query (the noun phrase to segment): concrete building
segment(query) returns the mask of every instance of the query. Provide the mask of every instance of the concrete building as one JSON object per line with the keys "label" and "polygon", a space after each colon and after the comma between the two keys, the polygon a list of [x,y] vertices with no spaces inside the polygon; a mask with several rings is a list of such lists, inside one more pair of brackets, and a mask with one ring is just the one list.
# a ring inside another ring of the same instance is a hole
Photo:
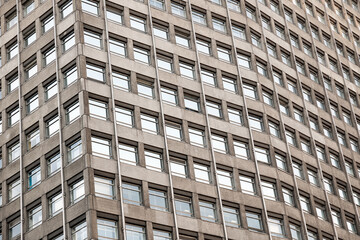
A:
{"label": "concrete building", "polygon": [[0,164],[0,239],[52,240],[113,239],[140,240],[144,239],[209,240],[225,239],[240,240],[290,239],[301,240],[359,239],[360,175],[359,135],[360,125],[360,67],[359,57],[360,35],[360,6],[356,0],[226,0],[59,0],[0,0],[0,78],[1,82],[0,119]]}

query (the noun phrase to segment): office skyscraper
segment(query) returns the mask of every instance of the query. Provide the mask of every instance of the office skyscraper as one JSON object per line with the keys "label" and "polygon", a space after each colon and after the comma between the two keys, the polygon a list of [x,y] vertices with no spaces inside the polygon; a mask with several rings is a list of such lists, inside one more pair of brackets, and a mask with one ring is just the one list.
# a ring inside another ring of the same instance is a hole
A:
{"label": "office skyscraper", "polygon": [[360,124],[360,66],[359,57],[360,35],[360,6],[356,0],[143,0],[0,0],[0,77],[1,81],[0,120],[0,164],[0,239],[53,240],[113,239],[130,240],[156,239],[209,240],[291,239],[296,240],[359,240],[360,174],[359,136]]}

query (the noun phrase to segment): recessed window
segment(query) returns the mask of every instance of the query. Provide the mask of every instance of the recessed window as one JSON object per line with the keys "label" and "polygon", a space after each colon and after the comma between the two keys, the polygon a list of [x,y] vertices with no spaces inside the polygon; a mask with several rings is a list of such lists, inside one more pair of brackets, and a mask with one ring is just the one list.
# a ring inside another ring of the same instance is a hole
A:
{"label": "recessed window", "polygon": [[27,142],[27,149],[29,150],[40,144],[40,131],[41,130],[37,129],[33,131],[28,134],[27,134],[26,138]]}
{"label": "recessed window", "polygon": [[92,64],[86,63],[86,72],[87,78],[88,78],[102,82],[105,82],[105,68],[98,65],[94,65]]}
{"label": "recessed window", "polygon": [[163,161],[162,154],[160,153],[149,151],[145,150],[145,160],[146,168],[156,171],[163,171]]}
{"label": "recessed window", "polygon": [[109,20],[115,23],[122,24],[122,12],[120,10],[113,8],[107,6],[106,16],[108,20]]}
{"label": "recessed window", "polygon": [[69,124],[70,124],[80,117],[80,106],[78,101],[76,101],[76,102],[65,108],[66,121],[68,125]]}
{"label": "recessed window", "polygon": [[211,136],[213,149],[217,152],[226,154],[228,152],[227,139],[226,137],[218,135],[212,134]]}
{"label": "recessed window", "polygon": [[93,99],[89,99],[89,108],[90,116],[96,118],[103,120],[107,120],[108,118],[108,104],[105,102],[100,101]]}
{"label": "recessed window", "polygon": [[157,8],[161,10],[165,10],[165,4],[164,0],[150,0],[150,4],[152,7]]}
{"label": "recessed window", "polygon": [[234,227],[239,228],[240,226],[239,210],[236,208],[225,206],[223,206],[224,217],[226,226]]}
{"label": "recessed window", "polygon": [[178,141],[182,141],[183,137],[182,136],[182,129],[181,124],[173,123],[174,122],[169,122],[167,121],[165,125],[166,133],[167,138],[172,139]]}
{"label": "recessed window", "polygon": [[220,118],[222,118],[222,111],[221,104],[219,103],[208,101],[206,103],[206,108],[209,115],[214,116]]}
{"label": "recessed window", "polygon": [[190,144],[201,147],[205,147],[205,134],[203,130],[193,128],[189,128],[189,132]]}
{"label": "recessed window", "polygon": [[51,46],[51,47],[42,52],[43,56],[43,62],[44,66],[46,66],[50,64],[50,63],[56,59],[56,55],[55,46]]}
{"label": "recessed window", "polygon": [[18,43],[16,42],[14,43],[13,43],[6,47],[7,55],[7,57],[8,61],[14,58],[18,53]]}
{"label": "recessed window", "polygon": [[67,148],[67,154],[68,162],[70,163],[76,160],[82,156],[82,144],[81,139],[79,139],[71,143],[66,146]]}
{"label": "recessed window", "polygon": [[63,205],[62,194],[60,193],[54,195],[49,198],[49,216],[52,217],[56,215],[61,212],[63,208]]}
{"label": "recessed window", "polygon": [[138,160],[137,153],[137,147],[129,145],[121,144],[119,144],[119,149],[120,161],[126,163],[133,165],[136,165]]}
{"label": "recessed window", "polygon": [[177,105],[177,91],[173,89],[164,87],[161,87],[161,93],[162,101],[171,105]]}
{"label": "recessed window", "polygon": [[14,13],[8,14],[7,14],[6,18],[5,16],[6,25],[6,29],[8,30],[17,24],[18,19],[17,17],[17,13],[15,9],[13,12]]}
{"label": "recessed window", "polygon": [[98,238],[101,239],[118,239],[118,225],[116,221],[106,219],[102,219],[98,218],[97,221],[97,226]]}
{"label": "recessed window", "polygon": [[116,106],[115,108],[116,114],[115,112],[116,117],[115,117],[118,124],[129,127],[133,127],[134,123],[134,114],[132,109],[129,109],[121,107]]}
{"label": "recessed window", "polygon": [[71,239],[78,240],[83,240],[87,239],[87,227],[86,220],[84,220],[84,221],[76,225],[71,228]]}
{"label": "recessed window", "polygon": [[173,156],[171,159],[170,157],[170,161],[171,173],[172,175],[184,178],[188,177],[187,176],[187,165],[185,160],[179,159],[175,159]]}
{"label": "recessed window", "polygon": [[99,15],[99,2],[90,0],[82,0],[81,3],[82,10],[85,12],[96,15]]}
{"label": "recessed window", "polygon": [[183,78],[184,77],[192,79],[195,79],[195,75],[194,64],[185,63],[183,62],[179,62],[180,74]]}
{"label": "recessed window", "polygon": [[310,213],[311,213],[311,208],[310,201],[308,197],[302,196],[300,194],[300,204],[303,210],[304,211]]}
{"label": "recessed window", "polygon": [[202,80],[204,83],[212,86],[216,86],[217,84],[216,77],[216,73],[208,70],[202,69],[201,70],[201,76]]}
{"label": "recessed window", "polygon": [[248,194],[252,195],[256,195],[256,191],[255,180],[253,177],[246,176],[244,175],[240,175],[239,177],[241,189],[242,192]]}
{"label": "recessed window", "polygon": [[27,80],[34,76],[37,73],[38,69],[36,61],[36,59],[33,60],[25,65],[24,64],[25,79]]}
{"label": "recessed window", "polygon": [[110,38],[109,41],[109,49],[111,53],[117,54],[124,57],[126,56],[126,42],[113,38]]}
{"label": "recessed window", "polygon": [[48,100],[54,96],[57,95],[58,91],[57,86],[58,88],[57,83],[57,81],[55,80],[53,81],[52,81],[44,86],[45,96],[45,100]]}
{"label": "recessed window", "polygon": [[134,53],[134,57],[135,61],[142,63],[149,64],[150,64],[150,50],[142,48],[136,46],[135,45],[133,49]]}
{"label": "recessed window", "polygon": [[244,124],[243,123],[242,115],[242,111],[237,109],[228,107],[228,114],[229,122],[233,124],[240,125]]}
{"label": "recessed window", "polygon": [[21,229],[22,225],[20,219],[21,218],[16,218],[16,219],[8,223],[9,233],[9,239],[14,239],[19,238],[19,236],[21,233]]}
{"label": "recessed window", "polygon": [[48,176],[50,176],[54,174],[60,170],[61,166],[60,152],[59,154],[59,152],[52,155],[46,159],[47,163],[47,172]]}
{"label": "recessed window", "polygon": [[196,44],[197,50],[201,53],[208,55],[211,55],[211,43],[207,41],[200,39],[196,39]]}
{"label": "recessed window", "polygon": [[182,4],[172,1],[171,2],[171,10],[172,14],[182,17],[186,18],[186,6]]}
{"label": "recessed window", "polygon": [[260,214],[253,212],[246,211],[246,217],[248,228],[250,231],[254,231],[261,232],[263,231],[263,226],[261,214]]}
{"label": "recessed window", "polygon": [[279,170],[280,169],[284,171],[287,171],[287,167],[286,158],[284,156],[277,153],[275,153],[275,156],[276,164]]}
{"label": "recessed window", "polygon": [[246,6],[246,16],[256,22],[256,12],[254,8],[249,6]]}
{"label": "recessed window", "polygon": [[285,233],[284,224],[283,220],[271,217],[270,216],[268,220],[269,222],[269,227],[271,235],[277,237],[285,237]]}
{"label": "recessed window", "polygon": [[249,159],[249,155],[248,144],[243,142],[237,141],[234,140],[233,142],[234,146],[235,156],[239,158],[241,158],[247,160]]}
{"label": "recessed window", "polygon": [[218,182],[220,187],[228,189],[233,189],[233,177],[232,172],[227,171],[219,169],[217,169]]}
{"label": "recessed window", "polygon": [[56,134],[59,130],[59,118],[57,114],[56,116],[51,118],[45,122],[46,134],[46,135],[48,138],[51,137]]}
{"label": "recessed window", "polygon": [[192,10],[192,20],[196,23],[204,25],[207,25],[206,20],[206,13],[201,12],[196,10]]}
{"label": "recessed window", "polygon": [[109,140],[93,136],[92,135],[91,139],[92,155],[104,158],[109,159],[112,157],[111,146],[111,141]]}
{"label": "recessed window", "polygon": [[85,191],[84,180],[82,179],[70,185],[70,199],[72,204],[74,204],[84,198],[85,194]]}
{"label": "recessed window", "polygon": [[159,54],[157,56],[157,64],[160,70],[163,70],[168,72],[172,72],[173,70],[173,66],[172,57],[163,56]]}
{"label": "recessed window", "polygon": [[130,15],[130,26],[133,28],[143,32],[146,32],[146,19],[133,15]]}
{"label": "recessed window", "polygon": [[229,9],[237,12],[241,12],[240,5],[240,1],[238,0],[228,0],[227,3]]}
{"label": "recessed window", "polygon": [[191,217],[193,216],[192,203],[191,198],[183,196],[177,195],[175,195],[175,202],[176,214],[184,216]]}
{"label": "recessed window", "polygon": [[233,36],[242,40],[245,40],[246,42],[246,34],[245,27],[234,25],[232,25],[232,32]]}
{"label": "recessed window", "polygon": [[224,20],[212,17],[212,22],[214,30],[224,33],[226,33],[226,21]]}
{"label": "recessed window", "polygon": [[257,87],[253,85],[245,83],[243,85],[243,94],[247,97],[253,99],[257,99],[258,97],[257,91]]}
{"label": "recessed window", "polygon": [[263,122],[262,117],[254,115],[250,115],[249,118],[249,125],[252,130],[261,131],[261,132],[264,131],[263,124]]}
{"label": "recessed window", "polygon": [[[36,41],[36,31],[34,30],[30,30],[30,31],[24,34],[24,40],[25,46],[29,46],[31,44],[35,41]],[[31,26],[34,28],[35,28],[35,26]]]}
{"label": "recessed window", "polygon": [[280,131],[280,129],[279,124],[269,121],[268,123],[269,125],[269,130],[270,134],[276,137],[281,138]]}
{"label": "recessed window", "polygon": [[145,227],[140,226],[136,225],[130,224],[127,223],[125,227],[126,235],[126,239],[147,240],[146,239]]}
{"label": "recessed window", "polygon": [[314,185],[317,186],[319,186],[318,175],[317,177],[317,172],[312,170],[308,169],[308,174],[309,182]]}
{"label": "recessed window", "polygon": [[215,203],[207,202],[203,201],[199,201],[199,203],[201,219],[206,221],[215,222],[217,221],[216,208],[216,207]]}
{"label": "recessed window", "polygon": [[265,181],[261,181],[262,193],[264,198],[267,199],[276,201],[277,199],[277,195],[276,184],[269,182]]}
{"label": "recessed window", "polygon": [[167,194],[166,192],[159,190],[153,189],[149,189],[149,194],[150,208],[161,211],[168,211]]}
{"label": "recessed window", "polygon": [[42,221],[42,206],[40,205],[28,211],[29,225],[29,230],[30,230],[40,225],[41,225]]}
{"label": "recessed window", "polygon": [[238,89],[236,79],[234,79],[224,76],[222,76],[222,78],[224,90],[234,93],[237,93],[238,91]]}
{"label": "recessed window", "polygon": [[141,186],[134,184],[126,183],[122,183],[122,185],[123,199],[124,203],[136,205],[141,205],[142,203],[141,190]]}
{"label": "recessed window", "polygon": [[231,50],[226,48],[220,47],[218,45],[217,50],[217,54],[219,59],[227,62],[231,62]]}
{"label": "recessed window", "polygon": [[61,19],[63,19],[71,13],[73,12],[73,5],[72,0],[70,0],[66,2],[60,6],[60,11]]}
{"label": "recessed window", "polygon": [[153,28],[154,34],[155,36],[163,39],[168,40],[169,36],[168,31],[169,31],[167,26],[162,25],[158,24],[154,24]]}
{"label": "recessed window", "polygon": [[129,75],[118,72],[113,71],[112,74],[112,79],[114,87],[128,92],[131,90],[130,80],[130,76]]}
{"label": "recessed window", "polygon": [[112,199],[115,197],[114,192],[114,180],[112,179],[102,177],[98,176],[95,176],[94,178],[95,194],[97,197],[101,197],[105,198]]}
{"label": "recessed window", "polygon": [[87,45],[98,48],[102,48],[102,34],[97,32],[86,29],[84,31],[84,43]]}
{"label": "recessed window", "polygon": [[194,162],[194,166],[195,180],[199,182],[210,184],[211,180],[210,175],[210,167],[206,165],[195,163]]}
{"label": "recessed window", "polygon": [[64,83],[65,86],[68,86],[75,82],[78,78],[77,72],[77,68],[78,67],[74,66],[70,68],[65,71],[63,71],[63,75]]}
{"label": "recessed window", "polygon": [[185,94],[184,98],[185,106],[185,107],[187,110],[191,110],[196,112],[200,112],[200,99],[197,97]]}
{"label": "recessed window", "polygon": [[175,40],[177,45],[182,46],[188,48],[190,48],[190,41],[189,37],[190,38],[189,34],[182,33],[178,32],[175,32]]}
{"label": "recessed window", "polygon": [[20,179],[17,179],[8,184],[8,194],[9,202],[10,202],[18,198],[20,195],[21,190]]}
{"label": "recessed window", "polygon": [[294,195],[292,190],[288,189],[283,187],[282,189],[283,197],[285,204],[292,206],[294,206]]}
{"label": "recessed window", "polygon": [[9,146],[8,147],[8,160],[9,164],[19,159],[20,157],[21,152],[20,145],[19,141],[18,141],[13,144]]}
{"label": "recessed window", "polygon": [[141,124],[143,131],[148,132],[153,134],[157,134],[159,133],[158,122],[158,118],[150,115],[142,114],[141,115]]}
{"label": "recessed window", "polygon": [[270,164],[270,157],[269,150],[265,148],[261,147],[259,147],[255,146],[255,158],[257,161],[265,163]]}
{"label": "recessed window", "polygon": [[41,21],[42,27],[42,33],[44,33],[48,31],[52,28],[53,28],[54,24],[54,18],[52,14],[46,17]]}

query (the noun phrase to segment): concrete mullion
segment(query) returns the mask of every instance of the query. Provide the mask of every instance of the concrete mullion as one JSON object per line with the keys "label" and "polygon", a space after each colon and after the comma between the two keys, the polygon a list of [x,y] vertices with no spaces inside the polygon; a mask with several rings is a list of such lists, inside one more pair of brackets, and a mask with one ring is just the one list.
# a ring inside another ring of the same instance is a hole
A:
{"label": "concrete mullion", "polygon": [[[344,83],[344,92],[348,94],[349,95],[350,94],[344,77],[343,66],[340,59],[338,52],[335,50],[337,61],[340,65],[341,76],[342,76]],[[350,108],[351,114],[355,122],[354,124],[357,131],[357,137],[359,140],[359,130],[356,121],[356,117],[354,111],[353,106],[350,102]],[[346,163],[343,154],[342,147],[337,138],[336,137],[336,141],[339,149],[340,154],[340,158],[344,167],[345,166]],[[345,169],[345,171],[346,179],[349,186],[351,197],[353,196],[353,192],[351,183],[350,178],[348,174]],[[354,201],[352,201],[357,219],[358,221],[360,220],[359,213],[358,209]],[[335,122],[334,117],[331,113],[332,124],[336,131],[335,133],[337,134],[337,128]],[[326,88],[324,87],[325,96],[327,99],[328,107],[330,107],[330,104]],[[353,35],[348,22],[347,19],[345,19],[347,23],[348,30],[350,34],[351,39]],[[327,8],[325,6],[325,14],[327,17],[327,21],[329,17],[329,16],[327,12]],[[345,10],[345,17],[347,16],[347,12],[342,2],[341,2],[343,10],[344,8]],[[333,39],[335,39],[334,37],[333,30],[332,32],[329,26],[329,28],[330,32]],[[359,56],[355,45],[354,48],[355,52],[357,56],[358,58]],[[351,151],[352,153],[353,159],[357,159],[354,155],[353,151]]]}
{"label": "concrete mullion", "polygon": [[[272,64],[269,53],[268,54],[267,42],[267,38],[265,37],[264,28],[262,24],[260,24],[261,28],[261,34],[263,37],[265,45],[265,47],[264,51],[266,52],[267,60],[269,66],[270,72],[268,75],[272,83],[274,91],[275,98],[275,102],[280,103],[280,101],[278,92],[277,85],[274,81],[273,76],[273,69]],[[287,155],[289,159],[290,166],[292,169],[293,163],[293,162],[289,143],[288,142],[286,136],[286,131],[282,113],[278,108],[280,126],[281,130],[284,134],[284,140],[286,147]],[[308,232],[306,223],[306,219],[301,204],[299,204],[299,208],[301,216],[301,224],[303,227],[301,228],[304,234],[304,239],[308,239]],[[293,179],[294,184],[294,188],[296,196],[296,198],[300,203],[300,195],[298,186],[297,182],[297,178],[291,168],[290,173]],[[261,22],[261,15],[258,1],[256,1],[256,7],[258,15]],[[284,9],[282,9],[282,12],[284,12]]]}
{"label": "concrete mullion", "polygon": [[166,164],[166,168],[168,169],[168,173],[170,192],[170,198],[171,205],[173,212],[174,225],[175,233],[175,239],[178,240],[180,239],[178,225],[175,203],[174,189],[171,171],[170,158],[168,143],[168,141],[166,131],[165,121],[164,108],[161,93],[161,89],[159,75],[159,70],[157,62],[157,58],[156,45],[155,37],[153,29],[153,25],[151,7],[149,1],[147,3],[148,11],[148,15],[151,32],[152,45],[152,49],[153,53],[156,79],[155,78],[156,84],[156,86],[158,94],[160,110],[161,123],[162,125],[164,137],[164,144],[166,159],[164,159],[164,163]]}
{"label": "concrete mullion", "polygon": [[223,231],[225,240],[228,240],[228,235],[226,227],[224,214],[221,194],[220,187],[218,181],[217,168],[216,164],[216,160],[212,143],[211,133],[211,129],[209,119],[208,113],[206,107],[206,98],[204,88],[204,86],[201,75],[201,70],[199,54],[196,44],[196,37],[195,28],[192,16],[192,11],[191,0],[188,0],[187,3],[188,3],[189,15],[191,23],[191,29],[190,34],[192,34],[192,37],[194,41],[194,46],[196,57],[196,59],[195,64],[198,71],[197,72],[198,79],[200,80],[201,91],[200,95],[203,101],[204,107],[204,113],[206,121],[206,130],[208,133],[208,143],[210,151],[214,172],[215,183],[218,195],[220,215],[221,215]]}
{"label": "concrete mullion", "polygon": [[[319,173],[321,184],[325,197],[325,201],[328,209],[331,210],[328,194],[324,186],[324,181],[323,172],[321,167],[321,163],[316,153],[312,156],[314,156],[317,162]],[[307,119],[307,126],[310,126],[310,120],[305,100],[303,96],[303,91],[301,82],[299,77],[299,73],[296,71],[297,78],[300,83],[299,85],[305,112],[305,119]],[[304,7],[305,7],[303,3],[301,9],[303,9],[305,18],[305,23],[307,28],[311,31],[311,28],[307,14]],[[313,149],[316,151],[316,144],[313,135],[313,129],[310,128],[310,141]],[[331,218],[332,229],[333,227],[334,235],[335,239],[338,239],[338,236],[334,222],[333,222]],[[294,62],[296,65],[296,61],[292,44],[290,44],[290,46],[292,54],[291,54]],[[287,20],[285,20],[285,28],[287,32],[288,36],[291,36],[288,34],[290,34],[287,23]],[[312,34],[309,34],[311,38],[311,42],[313,46],[315,46],[314,41]],[[282,5],[282,9],[284,12],[284,8],[282,2],[283,1],[280,1],[281,7]],[[315,47],[315,57],[317,60],[317,52]],[[317,62],[317,66],[319,70],[320,69],[318,60]],[[322,78],[322,73],[320,73],[321,75],[321,80]],[[326,93],[326,89],[325,89],[325,93]]]}
{"label": "concrete mullion", "polygon": [[118,143],[119,139],[117,127],[117,123],[115,118],[116,114],[114,94],[114,86],[112,74],[112,66],[110,50],[109,36],[108,23],[106,11],[106,0],[103,0],[103,10],[105,26],[105,40],[106,48],[108,63],[108,70],[109,68],[108,76],[110,80],[111,106],[112,104],[111,109],[113,116],[113,124],[114,134],[116,154],[113,159],[116,159],[117,164],[118,178],[118,185],[119,183],[118,189],[120,198],[119,202],[120,206],[121,222],[121,232],[123,236],[126,236],[126,224],[124,210],[124,206],[122,188],[121,165],[120,160],[120,156]]}

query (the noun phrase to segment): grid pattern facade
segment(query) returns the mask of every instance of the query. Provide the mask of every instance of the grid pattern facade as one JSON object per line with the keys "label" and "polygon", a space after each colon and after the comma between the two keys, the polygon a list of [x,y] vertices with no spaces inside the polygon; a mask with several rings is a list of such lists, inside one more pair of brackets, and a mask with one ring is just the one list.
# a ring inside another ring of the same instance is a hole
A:
{"label": "grid pattern facade", "polygon": [[0,78],[1,82],[0,154],[0,239],[179,239],[183,240],[252,239],[359,239],[360,175],[359,139],[360,121],[360,61],[358,51],[360,44],[360,7],[357,1],[316,0],[312,1],[242,0],[99,0],[45,0],[9,1],[0,0]]}

